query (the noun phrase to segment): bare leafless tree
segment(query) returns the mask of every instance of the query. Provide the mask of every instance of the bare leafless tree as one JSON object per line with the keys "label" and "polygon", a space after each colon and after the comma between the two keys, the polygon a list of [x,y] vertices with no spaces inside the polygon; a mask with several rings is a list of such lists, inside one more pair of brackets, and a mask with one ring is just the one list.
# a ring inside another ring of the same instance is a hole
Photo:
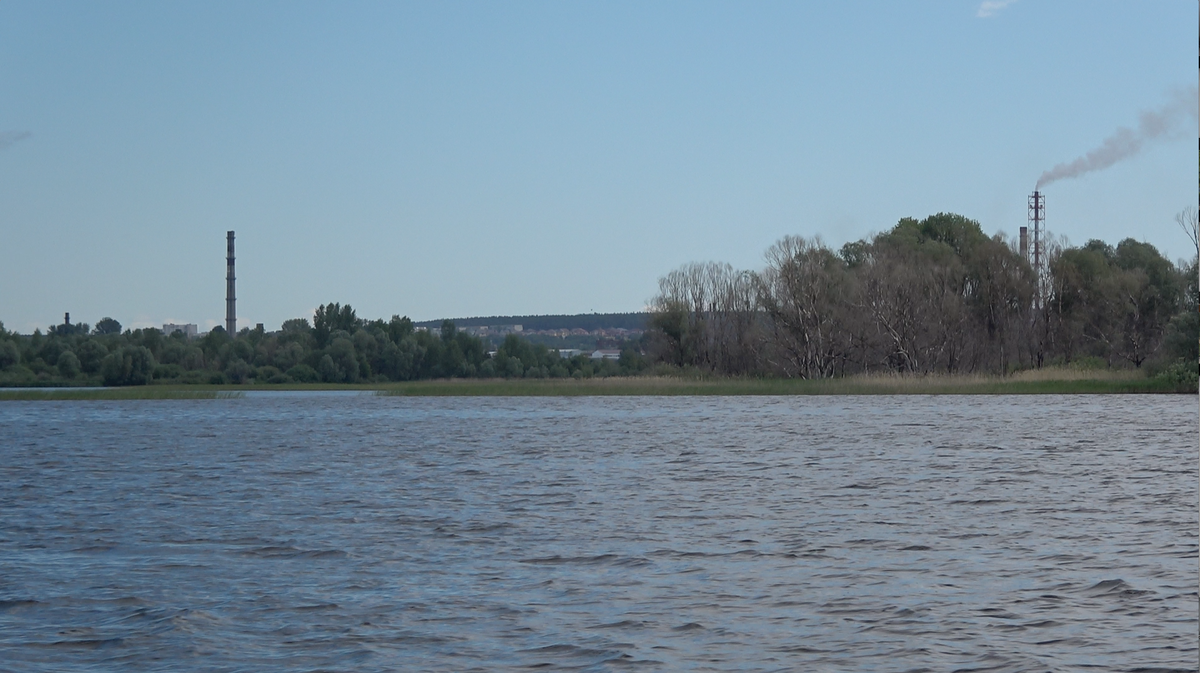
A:
{"label": "bare leafless tree", "polygon": [[1198,259],[1200,256],[1200,213],[1195,206],[1189,206],[1175,216],[1175,220],[1180,227],[1188,237],[1195,247]]}
{"label": "bare leafless tree", "polygon": [[752,272],[740,271],[727,264],[712,262],[686,264],[659,279],[659,293],[651,302],[655,325],[667,340],[666,348],[676,364],[735,374],[746,373],[755,367],[757,360],[754,334],[757,309],[755,290],[757,282]]}
{"label": "bare leafless tree", "polygon": [[849,336],[841,320],[851,302],[852,280],[844,262],[818,239],[788,236],[775,243],[766,253],[767,266],[760,275],[759,301],[763,307],[777,360],[774,364],[786,375],[807,378],[825,378],[834,376],[847,355]]}

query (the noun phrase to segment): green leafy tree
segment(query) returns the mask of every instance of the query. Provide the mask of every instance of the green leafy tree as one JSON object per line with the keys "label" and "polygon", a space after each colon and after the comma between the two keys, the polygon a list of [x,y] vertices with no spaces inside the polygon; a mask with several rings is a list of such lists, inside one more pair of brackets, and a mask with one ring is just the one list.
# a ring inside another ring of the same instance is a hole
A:
{"label": "green leafy tree", "polygon": [[156,354],[156,359],[161,364],[179,364],[187,351],[188,345],[183,340],[175,338],[166,338]]}
{"label": "green leafy tree", "polygon": [[94,333],[98,335],[105,335],[120,334],[122,327],[118,321],[110,317],[104,317],[95,325]]}
{"label": "green leafy tree", "polygon": [[203,350],[199,346],[193,345],[189,345],[179,360],[179,365],[188,371],[201,370],[205,368],[205,359]]}
{"label": "green leafy tree", "polygon": [[302,363],[306,355],[305,349],[300,343],[294,342],[289,342],[278,347],[275,351],[272,359],[273,365],[285,372],[295,366]]}
{"label": "green leafy tree", "polygon": [[20,350],[16,344],[9,340],[0,341],[0,369],[6,369],[17,365],[21,362]]}
{"label": "green leafy tree", "polygon": [[220,354],[220,361],[227,364],[237,360],[248,362],[254,359],[254,347],[247,338],[239,338],[227,342],[222,348]]}
{"label": "green leafy tree", "polygon": [[332,342],[327,350],[327,355],[331,360],[335,367],[334,373],[327,375],[325,370],[321,370],[322,378],[329,382],[340,382],[353,383],[358,381],[360,377],[360,368],[353,342],[349,339],[344,337],[336,337]]}
{"label": "green leafy tree", "polygon": [[333,358],[328,354],[324,354],[320,359],[316,370],[319,375],[321,380],[326,382],[339,383],[344,380],[344,373],[334,362]]}
{"label": "green leafy tree", "polygon": [[328,303],[330,304],[320,306],[316,309],[313,322],[317,348],[324,348],[331,340],[337,331],[352,333],[359,327],[361,323],[352,307],[348,304]]}
{"label": "green leafy tree", "polygon": [[311,331],[311,327],[308,320],[305,318],[296,318],[284,321],[281,327],[281,331],[285,333],[307,333]]}
{"label": "green leafy tree", "polygon": [[414,329],[412,321],[408,317],[404,317],[393,315],[387,326],[388,335],[391,341],[398,343],[412,334]]}
{"label": "green leafy tree", "polygon": [[412,380],[419,376],[426,349],[410,336],[406,336],[400,342],[387,345],[383,352],[384,367],[382,372],[391,379],[398,381]]}
{"label": "green leafy tree", "polygon": [[223,373],[228,381],[235,384],[241,384],[246,382],[250,376],[253,368],[244,360],[240,358],[235,358],[228,363]]}
{"label": "green leafy tree", "polygon": [[1200,254],[1190,264],[1182,265],[1179,272],[1184,281],[1180,312],[1174,316],[1168,326],[1166,341],[1168,356],[1190,363],[1200,362],[1200,301]]}
{"label": "green leafy tree", "polygon": [[57,359],[56,366],[61,376],[65,378],[72,379],[78,376],[81,371],[81,366],[79,358],[71,350],[66,350],[61,353]]}
{"label": "green leafy tree", "polygon": [[102,361],[109,353],[108,349],[96,339],[87,339],[78,345],[75,352],[79,360],[82,371],[89,374],[93,374],[99,371]]}
{"label": "green leafy tree", "polygon": [[144,385],[151,382],[156,363],[150,351],[143,346],[124,346],[105,357],[101,364],[101,375],[106,386]]}
{"label": "green leafy tree", "polygon": [[230,337],[224,328],[220,326],[216,326],[198,341],[199,345],[207,361],[214,361],[218,359],[224,346],[231,340]]}

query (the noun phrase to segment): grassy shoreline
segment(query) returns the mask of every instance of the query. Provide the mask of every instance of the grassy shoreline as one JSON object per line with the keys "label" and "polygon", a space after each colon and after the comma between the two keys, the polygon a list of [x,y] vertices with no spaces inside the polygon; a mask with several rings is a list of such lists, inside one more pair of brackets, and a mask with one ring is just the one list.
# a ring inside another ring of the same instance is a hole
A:
{"label": "grassy shoreline", "polygon": [[0,390],[0,400],[134,400],[157,399],[226,399],[243,397],[245,393],[257,391],[361,391],[390,396],[733,396],[756,395],[955,395],[1036,394],[1121,394],[1140,393],[1197,394],[1196,390],[1159,378],[1148,378],[1136,372],[1046,369],[1026,371],[1007,377],[967,375],[895,376],[879,375],[820,380],[650,377],[576,379],[457,379],[378,384],[302,384],[233,386],[195,385],[155,385],[135,387],[70,389],[34,388]]}
{"label": "grassy shoreline", "polygon": [[424,381],[389,385],[381,388],[381,394],[403,396],[642,396],[851,395],[945,395],[1189,393],[1196,394],[1195,390],[1180,390],[1159,380],[1142,377],[1113,376],[1095,377],[978,377],[964,376],[886,377],[872,376],[826,380],[752,379],[618,378],[582,380],[472,380]]}

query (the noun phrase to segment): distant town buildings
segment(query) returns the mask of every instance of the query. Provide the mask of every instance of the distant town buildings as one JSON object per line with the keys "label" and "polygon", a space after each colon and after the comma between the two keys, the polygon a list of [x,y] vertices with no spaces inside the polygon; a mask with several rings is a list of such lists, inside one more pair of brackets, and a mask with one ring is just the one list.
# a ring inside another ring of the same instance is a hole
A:
{"label": "distant town buildings", "polygon": [[[511,324],[509,325],[473,326],[464,326],[456,328],[460,331],[472,336],[478,337],[497,336],[505,336],[511,334],[523,334],[523,326],[519,324]],[[414,331],[421,332],[435,332],[439,329],[435,327],[417,326]]]}
{"label": "distant town buildings", "polygon": [[511,334],[521,334],[523,331],[523,326],[519,324],[511,325],[475,326],[466,326],[460,329],[472,336],[482,337],[485,336],[505,336]]}
{"label": "distant town buildings", "polygon": [[523,333],[527,335],[538,335],[562,338],[576,336],[621,339],[635,339],[643,336],[644,330],[619,328],[603,328],[591,330],[585,330],[581,328],[567,329],[528,330]]}
{"label": "distant town buildings", "polygon": [[197,338],[198,334],[198,329],[196,324],[163,324],[162,331],[165,337],[177,332],[181,332],[189,339]]}

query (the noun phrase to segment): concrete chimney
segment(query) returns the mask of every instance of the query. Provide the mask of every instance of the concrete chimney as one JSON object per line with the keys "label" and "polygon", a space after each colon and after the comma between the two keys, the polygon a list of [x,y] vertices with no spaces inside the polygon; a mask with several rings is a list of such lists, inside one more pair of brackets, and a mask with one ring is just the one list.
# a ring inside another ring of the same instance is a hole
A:
{"label": "concrete chimney", "polygon": [[1027,260],[1029,256],[1028,241],[1028,226],[1021,226],[1019,230],[1019,249],[1021,257]]}
{"label": "concrete chimney", "polygon": [[236,322],[235,263],[234,245],[235,231],[227,231],[227,285],[226,308],[226,330],[229,335],[234,337],[237,333]]}

